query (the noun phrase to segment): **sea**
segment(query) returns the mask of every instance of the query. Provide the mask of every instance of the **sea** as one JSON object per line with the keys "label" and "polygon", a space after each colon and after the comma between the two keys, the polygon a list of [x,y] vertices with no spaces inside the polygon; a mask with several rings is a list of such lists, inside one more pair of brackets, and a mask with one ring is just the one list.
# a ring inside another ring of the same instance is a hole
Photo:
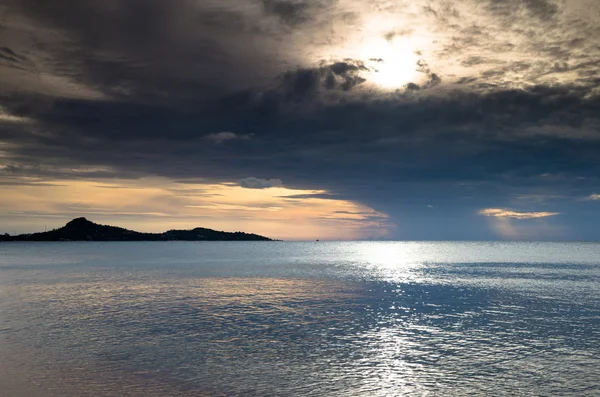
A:
{"label": "sea", "polygon": [[600,243],[492,242],[65,242],[57,243],[0,243],[0,397],[158,396],[258,396],[262,397],[311,396],[600,396]]}

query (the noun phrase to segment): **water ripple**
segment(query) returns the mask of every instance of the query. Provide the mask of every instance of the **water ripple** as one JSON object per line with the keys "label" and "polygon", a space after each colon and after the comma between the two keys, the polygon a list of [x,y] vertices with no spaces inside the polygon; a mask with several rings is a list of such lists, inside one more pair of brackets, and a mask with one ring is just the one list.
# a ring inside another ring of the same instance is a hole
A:
{"label": "water ripple", "polygon": [[[161,263],[151,260],[159,255],[151,245],[136,254],[110,252],[103,257],[104,245],[77,245],[78,252],[65,263],[42,250],[45,259],[0,255],[0,350],[5,358],[0,366],[0,382],[15,396],[315,396],[358,396],[565,395],[590,396],[600,394],[600,306],[597,292],[600,285],[600,266],[587,256],[571,262],[543,262],[532,258],[532,248],[525,245],[518,260],[489,261],[497,245],[467,261],[455,252],[466,246],[433,245],[404,247],[371,244],[361,249],[371,253],[378,246],[385,255],[363,256],[354,244],[329,245],[339,256],[332,258],[322,251],[312,252],[302,244],[278,246],[271,255],[247,254],[254,246],[241,244],[219,254],[212,251],[213,245],[175,245],[171,259],[161,256]],[[407,256],[393,263],[388,252],[404,252]],[[415,262],[414,250],[428,260]],[[589,254],[589,244],[577,250]],[[240,260],[239,252],[245,252],[247,260]]]}

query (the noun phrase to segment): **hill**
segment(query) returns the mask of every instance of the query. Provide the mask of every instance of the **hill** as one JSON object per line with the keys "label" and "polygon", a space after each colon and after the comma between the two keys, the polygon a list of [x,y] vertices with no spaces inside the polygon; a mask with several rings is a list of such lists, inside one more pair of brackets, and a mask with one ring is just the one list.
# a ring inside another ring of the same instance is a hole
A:
{"label": "hill", "polygon": [[84,218],[76,218],[60,228],[44,232],[28,234],[23,234],[15,236],[4,235],[0,235],[0,241],[273,241],[266,237],[255,234],[251,234],[240,232],[226,232],[203,228],[197,228],[189,230],[172,230],[162,233],[143,233],[113,226],[103,225],[97,224]]}

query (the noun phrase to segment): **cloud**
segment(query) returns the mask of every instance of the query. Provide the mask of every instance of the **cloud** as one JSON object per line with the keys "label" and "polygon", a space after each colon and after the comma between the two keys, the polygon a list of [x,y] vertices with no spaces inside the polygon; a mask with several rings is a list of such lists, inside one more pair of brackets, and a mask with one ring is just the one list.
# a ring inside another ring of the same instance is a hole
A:
{"label": "cloud", "polygon": [[559,213],[555,212],[519,212],[506,209],[493,208],[483,209],[478,214],[490,217],[505,218],[517,219],[521,220],[526,219],[533,219],[542,218],[559,215]]}
{"label": "cloud", "polygon": [[295,194],[293,195],[279,196],[285,199],[291,200],[310,199],[312,198],[328,200],[334,200],[338,199],[338,197],[334,195],[327,193],[308,193],[304,194]]}
{"label": "cloud", "polygon": [[279,18],[285,23],[292,25],[296,25],[308,22],[309,21],[310,15],[308,11],[310,3],[301,1],[279,0],[262,0],[265,12],[268,14],[273,15]]}
{"label": "cloud", "polygon": [[31,61],[29,61],[27,57],[16,53],[16,52],[11,49],[7,47],[0,47],[0,65],[4,64],[8,64],[8,65],[19,69],[23,69],[31,66]]}
{"label": "cloud", "polygon": [[32,122],[32,120],[26,117],[16,116],[9,113],[2,107],[0,105],[0,123],[4,122],[9,123],[28,123]]}
{"label": "cloud", "polygon": [[251,189],[266,189],[276,187],[282,187],[282,181],[278,179],[263,179],[252,177],[248,177],[239,181],[239,185],[244,188]]}
{"label": "cloud", "polygon": [[[398,238],[468,238],[491,237],[478,209],[512,208],[516,196],[552,196],[557,222],[584,224],[581,234],[598,235],[591,220],[599,220],[591,201],[569,199],[588,196],[599,184],[600,121],[598,1],[559,2],[540,0],[484,0],[474,9],[471,1],[430,0],[426,7],[410,6],[409,2],[360,1],[294,0],[167,2],[156,0],[122,2],[57,0],[46,5],[36,0],[5,0],[0,48],[0,142],[1,179],[13,174],[43,182],[49,180],[163,177],[168,179],[217,183],[236,181],[258,187],[278,186],[281,180],[315,198],[327,198],[323,192],[385,212],[398,227]],[[392,42],[418,58],[417,77],[401,84],[397,89],[382,89],[370,80],[373,70],[389,57],[384,53],[363,54],[372,37],[382,40],[383,48]],[[437,232],[439,221],[456,225],[452,232]],[[246,175],[268,175],[275,179],[247,181]],[[560,179],[537,178],[544,173],[563,175]],[[424,203],[447,211],[431,211]]]}
{"label": "cloud", "polygon": [[600,194],[592,194],[587,197],[587,200],[600,200]]}
{"label": "cloud", "polygon": [[[286,200],[279,196],[310,194],[310,191],[288,189],[281,187],[277,189],[257,189],[249,191],[231,184],[205,184],[193,185],[176,183],[162,179],[145,178],[136,181],[114,180],[100,184],[88,181],[64,181],[60,184],[30,184],[22,186],[0,184],[0,216],[3,221],[0,227],[0,233],[7,231],[31,232],[40,230],[39,219],[56,218],[56,223],[47,225],[51,227],[60,226],[70,219],[81,216],[93,217],[109,224],[117,224],[146,231],[158,231],[173,228],[191,228],[201,226],[230,231],[241,230],[283,239],[312,239],[316,237],[346,239],[360,239],[375,235],[386,236],[389,226],[386,217],[358,204],[343,200],[322,200],[314,198],[294,201]],[[358,216],[346,217],[335,214],[340,210]],[[180,194],[192,190],[209,194]]]}
{"label": "cloud", "polygon": [[234,133],[230,132],[220,132],[218,133],[214,133],[208,134],[205,138],[214,142],[217,144],[219,144],[226,141],[242,139],[240,140],[246,140],[251,138],[247,135],[238,135]]}
{"label": "cloud", "polygon": [[297,102],[314,99],[324,92],[331,91],[349,91],[367,81],[360,73],[370,70],[363,62],[349,59],[344,61],[339,61],[327,64],[322,64],[318,67],[302,68],[285,72],[278,78],[279,84],[277,89],[270,92],[269,94],[275,94],[282,97],[280,98],[287,102]]}

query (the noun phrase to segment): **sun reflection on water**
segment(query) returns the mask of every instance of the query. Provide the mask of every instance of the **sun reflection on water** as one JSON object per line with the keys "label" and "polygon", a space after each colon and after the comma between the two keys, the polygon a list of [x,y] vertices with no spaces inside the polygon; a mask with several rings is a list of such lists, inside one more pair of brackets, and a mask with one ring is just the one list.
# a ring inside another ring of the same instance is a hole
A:
{"label": "sun reflection on water", "polygon": [[420,243],[370,243],[364,245],[361,255],[364,263],[368,263],[371,275],[376,275],[383,280],[397,282],[415,282],[424,281],[424,277],[423,270],[425,266],[422,260],[421,252],[424,248]]}
{"label": "sun reflection on water", "polygon": [[[0,350],[6,359],[0,367],[0,385],[9,376],[33,381],[51,392],[28,394],[55,397],[118,395],[176,397],[186,396],[343,397],[490,395],[574,395],[584,389],[597,396],[598,340],[598,246],[593,245],[454,243],[318,243],[114,245],[116,260],[99,244],[60,245],[70,255],[51,257],[45,265],[35,258],[52,252],[40,245],[37,253],[14,246],[0,248],[17,254],[0,256],[0,331]],[[564,262],[557,260],[567,247],[573,247]],[[513,263],[506,263],[506,252],[511,252]],[[77,248],[85,252],[73,262]],[[535,250],[538,263],[529,259]]]}

